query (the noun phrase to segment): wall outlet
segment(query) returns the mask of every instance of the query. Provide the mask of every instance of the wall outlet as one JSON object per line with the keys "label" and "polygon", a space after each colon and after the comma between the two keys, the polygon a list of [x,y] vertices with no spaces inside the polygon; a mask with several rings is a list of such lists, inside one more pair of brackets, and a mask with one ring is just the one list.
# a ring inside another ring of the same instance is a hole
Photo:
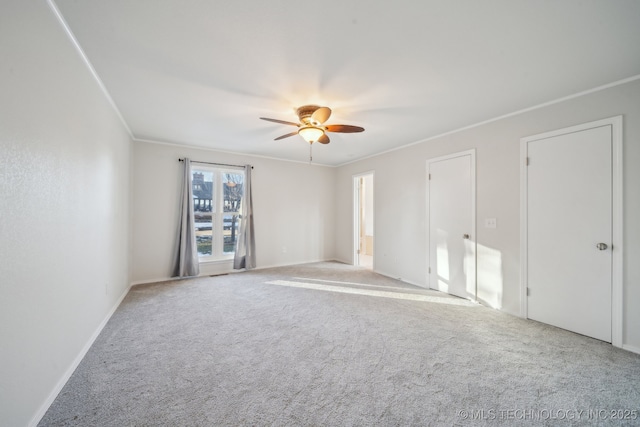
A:
{"label": "wall outlet", "polygon": [[286,246],[282,246],[282,253],[287,253],[287,248]]}
{"label": "wall outlet", "polygon": [[485,221],[485,228],[490,228],[494,229],[497,228],[497,219],[495,218],[486,218]]}

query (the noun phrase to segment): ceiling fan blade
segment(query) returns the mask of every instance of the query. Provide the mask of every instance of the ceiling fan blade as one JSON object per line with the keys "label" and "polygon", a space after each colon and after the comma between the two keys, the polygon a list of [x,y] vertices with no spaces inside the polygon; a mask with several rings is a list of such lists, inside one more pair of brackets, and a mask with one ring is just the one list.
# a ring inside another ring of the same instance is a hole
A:
{"label": "ceiling fan blade", "polygon": [[321,124],[325,122],[330,117],[331,113],[331,109],[327,107],[321,107],[319,108],[313,112],[311,116],[312,121],[318,123],[316,124]]}
{"label": "ceiling fan blade", "polygon": [[364,131],[364,128],[358,126],[346,125],[328,125],[325,127],[327,131],[331,132],[348,133],[353,133],[360,132]]}
{"label": "ceiling fan blade", "polygon": [[297,135],[298,133],[297,131],[287,134],[283,135],[274,139],[275,140],[279,140],[290,137],[290,136]]}
{"label": "ceiling fan blade", "polygon": [[328,144],[330,141],[329,137],[325,134],[323,134],[318,140],[317,142],[324,144]]}
{"label": "ceiling fan blade", "polygon": [[276,123],[291,125],[295,126],[299,126],[299,124],[287,121],[262,117],[260,117],[260,119]]}

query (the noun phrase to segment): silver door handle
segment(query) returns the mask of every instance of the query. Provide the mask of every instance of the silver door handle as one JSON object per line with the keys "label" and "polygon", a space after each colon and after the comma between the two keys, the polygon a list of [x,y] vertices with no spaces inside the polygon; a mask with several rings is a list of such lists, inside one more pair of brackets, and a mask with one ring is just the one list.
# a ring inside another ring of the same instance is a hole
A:
{"label": "silver door handle", "polygon": [[606,250],[608,247],[608,245],[604,243],[598,243],[596,246],[597,249],[603,251],[601,250]]}
{"label": "silver door handle", "polygon": [[470,239],[470,235],[468,234],[464,234],[463,237],[463,239]]}

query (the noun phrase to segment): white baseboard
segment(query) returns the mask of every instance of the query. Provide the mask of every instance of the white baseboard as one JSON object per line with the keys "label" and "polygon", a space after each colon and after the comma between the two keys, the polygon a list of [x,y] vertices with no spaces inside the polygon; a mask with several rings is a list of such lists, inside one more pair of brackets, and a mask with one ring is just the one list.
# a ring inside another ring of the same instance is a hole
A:
{"label": "white baseboard", "polygon": [[623,344],[622,347],[622,349],[638,354],[640,354],[640,347],[633,346],[631,345]]}
{"label": "white baseboard", "polygon": [[172,281],[177,280],[183,280],[181,279],[176,277],[172,278],[164,277],[165,278],[160,278],[144,280],[136,281],[130,283],[130,286],[136,286],[140,285],[156,283]]}
{"label": "white baseboard", "polygon": [[399,277],[394,276],[383,271],[374,268],[373,272],[392,279],[398,280],[404,283],[419,287],[423,289],[431,289],[426,286],[426,285],[422,284]]}
{"label": "white baseboard", "polygon": [[60,392],[72,375],[95,341],[130,290],[132,286],[128,286],[125,290],[91,336],[80,352],[73,361],[59,380],[49,395],[32,418],[28,425],[30,427],[36,427],[43,417]]}
{"label": "white baseboard", "polygon": [[[262,265],[255,268],[255,271],[272,268],[292,266],[320,262],[331,262],[333,261],[348,264],[350,263],[335,259],[321,259],[317,260],[304,261],[293,263],[281,263],[269,265]],[[179,280],[190,279],[194,277],[178,278],[180,277],[161,277],[163,278],[148,279],[130,282],[130,286],[134,286],[148,284],[165,282]],[[201,272],[199,276],[195,277],[207,277],[212,275],[229,274],[234,274],[246,271],[245,269],[233,270],[228,271],[226,270]]]}
{"label": "white baseboard", "polygon": [[322,262],[333,262],[331,261],[343,262],[335,259],[318,259],[316,260],[311,260],[292,263],[281,263],[269,265],[262,265],[254,269],[255,271],[260,270],[272,268],[283,267],[293,266],[307,264]]}
{"label": "white baseboard", "polygon": [[189,279],[200,277],[206,277],[214,275],[229,274],[245,270],[233,270],[233,261],[225,260],[223,261],[219,261],[200,264],[200,272],[198,276],[190,277],[164,277],[134,281],[130,283],[130,286],[134,286],[148,284]]}

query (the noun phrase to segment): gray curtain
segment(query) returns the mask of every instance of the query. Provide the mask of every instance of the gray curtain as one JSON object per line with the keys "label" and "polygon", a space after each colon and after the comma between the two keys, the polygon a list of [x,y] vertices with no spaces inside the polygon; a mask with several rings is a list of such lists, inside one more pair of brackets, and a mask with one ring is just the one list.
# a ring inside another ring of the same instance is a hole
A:
{"label": "gray curtain", "polygon": [[185,157],[184,164],[183,181],[180,202],[180,208],[177,241],[177,247],[175,255],[175,263],[173,268],[172,277],[184,277],[197,276],[199,273],[199,262],[195,235],[193,198],[190,160]]}
{"label": "gray curtain", "polygon": [[242,203],[241,219],[234,260],[234,269],[252,269],[256,267],[255,252],[255,245],[253,217],[252,194],[251,175],[252,167],[246,164],[244,168],[245,176],[244,188],[245,194]]}

